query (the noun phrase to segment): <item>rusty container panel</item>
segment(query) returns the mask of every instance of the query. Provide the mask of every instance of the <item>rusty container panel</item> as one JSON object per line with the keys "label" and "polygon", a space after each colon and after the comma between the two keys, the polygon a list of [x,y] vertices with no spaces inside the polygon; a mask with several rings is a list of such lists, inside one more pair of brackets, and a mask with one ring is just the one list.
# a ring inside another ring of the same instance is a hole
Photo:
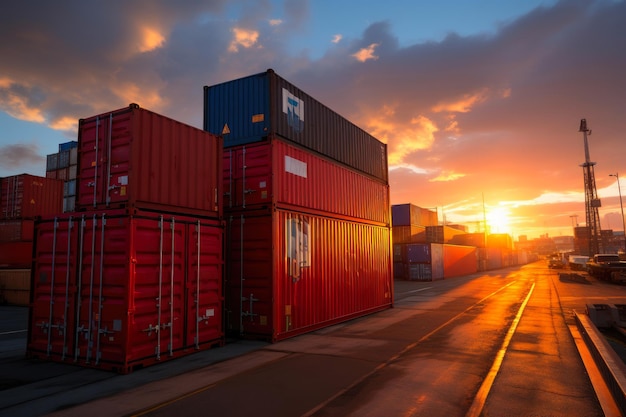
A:
{"label": "rusty container panel", "polygon": [[477,248],[468,246],[447,245],[443,245],[444,274],[444,278],[467,275],[475,273],[478,271],[478,259]]}
{"label": "rusty container panel", "polygon": [[226,284],[229,327],[240,335],[276,341],[391,307],[393,298],[390,233],[389,227],[362,223],[308,213],[283,210],[256,212],[249,211],[231,215],[227,229],[228,240],[226,258],[229,266]]}
{"label": "rusty container panel", "polygon": [[204,129],[215,134],[224,136],[224,145],[228,147],[262,141],[269,136],[275,135],[325,156],[384,182],[388,182],[387,146],[363,130],[284,79],[271,70],[212,86],[206,86],[204,90]]}
{"label": "rusty container panel", "polygon": [[31,269],[4,269],[0,268],[0,288],[2,288],[2,303],[17,306],[28,307],[30,298],[30,287]]}
{"label": "rusty container panel", "polygon": [[250,209],[275,206],[287,208],[302,208],[385,224],[390,224],[389,197],[389,186],[385,183],[348,168],[331,160],[323,158],[310,151],[274,138],[265,142],[225,149],[224,154],[224,173],[227,209]]}
{"label": "rusty container panel", "polygon": [[76,271],[80,261],[77,251],[77,231],[80,226],[73,217],[61,215],[53,218],[36,222],[33,256],[34,256],[33,268],[31,272],[31,290],[29,310],[29,323],[27,343],[27,356],[60,361],[70,361],[74,354],[76,327]]}
{"label": "rusty container panel", "polygon": [[22,174],[8,177],[0,178],[0,219],[33,219],[38,216],[50,216],[62,213],[63,205],[63,181],[51,178],[42,177],[26,174]]}
{"label": "rusty container panel", "polygon": [[[32,317],[28,353],[32,357],[69,360],[78,365],[124,373],[212,346],[223,344],[221,287],[222,249],[223,228],[220,220],[142,211],[107,210],[79,213],[52,219],[42,219],[36,226],[36,259],[34,263]],[[59,316],[68,318],[63,335],[47,331],[59,327]],[[56,343],[45,343],[50,334]],[[60,282],[58,275],[68,277]]]}
{"label": "rusty container panel", "polygon": [[208,216],[220,217],[222,208],[222,138],[134,105],[126,108],[80,120],[78,137],[79,155],[79,176],[77,206],[78,210],[131,207],[198,214]]}

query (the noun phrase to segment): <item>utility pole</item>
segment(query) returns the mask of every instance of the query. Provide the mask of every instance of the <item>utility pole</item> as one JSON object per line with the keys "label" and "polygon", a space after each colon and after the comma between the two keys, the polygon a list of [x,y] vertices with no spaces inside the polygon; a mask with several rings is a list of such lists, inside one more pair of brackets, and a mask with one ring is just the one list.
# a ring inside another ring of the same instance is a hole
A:
{"label": "utility pole", "polygon": [[624,234],[624,238],[625,242],[624,250],[626,253],[626,224],[624,218],[621,189],[619,178],[619,173],[614,173],[616,174],[609,174],[609,176],[613,176],[616,177],[617,181],[619,197],[620,201],[620,205],[622,221]]}

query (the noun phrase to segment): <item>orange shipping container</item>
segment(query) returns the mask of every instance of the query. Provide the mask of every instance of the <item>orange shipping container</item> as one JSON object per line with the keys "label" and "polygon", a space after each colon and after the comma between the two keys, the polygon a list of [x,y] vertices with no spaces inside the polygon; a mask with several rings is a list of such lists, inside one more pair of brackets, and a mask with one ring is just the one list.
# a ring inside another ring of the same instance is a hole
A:
{"label": "orange shipping container", "polygon": [[16,176],[5,177],[0,179],[0,219],[32,219],[38,216],[45,216],[58,214],[62,212],[63,208],[63,181],[54,179],[26,174],[14,175]]}

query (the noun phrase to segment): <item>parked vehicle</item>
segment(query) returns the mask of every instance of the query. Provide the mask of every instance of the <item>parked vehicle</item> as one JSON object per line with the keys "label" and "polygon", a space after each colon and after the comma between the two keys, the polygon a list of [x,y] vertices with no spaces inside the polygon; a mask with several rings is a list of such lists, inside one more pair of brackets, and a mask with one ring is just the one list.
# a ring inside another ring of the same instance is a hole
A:
{"label": "parked vehicle", "polygon": [[619,255],[615,254],[596,254],[586,264],[589,275],[601,280],[612,282],[619,282],[624,281],[622,277],[626,275],[626,262],[620,260]]}

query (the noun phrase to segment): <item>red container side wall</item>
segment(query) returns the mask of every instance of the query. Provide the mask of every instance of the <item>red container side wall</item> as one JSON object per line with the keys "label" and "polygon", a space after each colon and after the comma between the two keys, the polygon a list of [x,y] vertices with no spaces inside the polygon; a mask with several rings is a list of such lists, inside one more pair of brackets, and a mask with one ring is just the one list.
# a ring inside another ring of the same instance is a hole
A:
{"label": "red container side wall", "polygon": [[[243,271],[243,281],[231,282],[229,286],[234,288],[231,297],[237,304],[241,299],[241,333],[265,338],[275,341],[293,336],[390,307],[393,299],[393,281],[391,263],[389,227],[377,226],[308,214],[279,210],[261,217],[243,217],[244,228],[251,230],[256,227],[255,239],[246,239],[247,233],[242,233],[235,225],[230,234],[233,248],[248,245],[243,257],[240,251],[234,250],[230,253],[241,260],[227,259],[235,277],[239,269]],[[252,242],[258,250],[252,250]],[[241,217],[236,224],[242,224]]]}
{"label": "red container side wall", "polygon": [[298,207],[380,223],[386,225],[390,224],[389,197],[389,186],[383,183],[317,155],[309,151],[289,144],[284,141],[275,139],[268,142],[226,149],[224,155],[224,188],[227,192],[226,207],[236,209],[269,207],[273,204],[287,208]]}

